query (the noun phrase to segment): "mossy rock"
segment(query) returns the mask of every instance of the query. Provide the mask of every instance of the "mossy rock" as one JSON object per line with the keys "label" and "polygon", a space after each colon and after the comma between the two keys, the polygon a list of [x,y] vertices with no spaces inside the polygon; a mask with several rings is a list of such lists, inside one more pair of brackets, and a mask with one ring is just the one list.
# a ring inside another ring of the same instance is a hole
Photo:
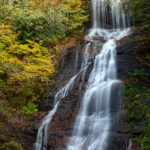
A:
{"label": "mossy rock", "polygon": [[3,149],[1,150],[7,150],[5,149],[10,150],[23,150],[22,146],[20,144],[13,141],[12,141],[2,144],[1,148]]}

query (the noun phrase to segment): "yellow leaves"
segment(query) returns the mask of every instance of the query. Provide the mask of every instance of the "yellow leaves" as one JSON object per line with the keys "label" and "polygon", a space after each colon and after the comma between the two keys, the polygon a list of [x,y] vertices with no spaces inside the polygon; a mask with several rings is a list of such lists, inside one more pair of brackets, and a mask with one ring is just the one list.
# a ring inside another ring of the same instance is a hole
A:
{"label": "yellow leaves", "polygon": [[17,33],[16,35],[15,32],[12,31],[10,26],[9,25],[5,25],[3,24],[1,25],[0,26],[0,41],[4,41],[0,44],[2,45],[3,44],[14,44],[15,41],[17,37]]}
{"label": "yellow leaves", "polygon": [[5,44],[1,43],[0,44],[0,49],[1,51],[4,47],[5,49]]}
{"label": "yellow leaves", "polygon": [[18,45],[16,42],[16,45],[12,45],[9,47],[7,49],[9,53],[17,55],[24,55],[28,54],[28,45]]}
{"label": "yellow leaves", "polygon": [[34,7],[35,3],[31,1],[28,2],[28,3],[30,7]]}
{"label": "yellow leaves", "polygon": [[36,5],[40,6],[41,8],[46,6],[48,2],[48,0],[35,0],[31,2],[29,2],[31,1],[27,2],[32,4],[31,7],[35,6]]}
{"label": "yellow leaves", "polygon": [[35,0],[36,3],[40,3],[40,0]]}
{"label": "yellow leaves", "polygon": [[5,29],[3,33],[1,32],[0,42],[0,46],[2,46],[4,51],[0,51],[0,62],[3,62],[3,68],[1,64],[0,69],[0,73],[8,73],[9,79],[13,81],[17,80],[21,81],[30,79],[35,80],[37,79],[42,81],[49,80],[50,77],[52,77],[55,71],[53,62],[52,61],[52,57],[54,57],[55,56],[50,56],[47,49],[46,48],[41,46],[37,43],[29,40],[28,39],[27,44],[21,44],[15,40],[18,37],[15,33],[10,30],[10,27],[7,28],[7,26],[3,25],[3,29]]}

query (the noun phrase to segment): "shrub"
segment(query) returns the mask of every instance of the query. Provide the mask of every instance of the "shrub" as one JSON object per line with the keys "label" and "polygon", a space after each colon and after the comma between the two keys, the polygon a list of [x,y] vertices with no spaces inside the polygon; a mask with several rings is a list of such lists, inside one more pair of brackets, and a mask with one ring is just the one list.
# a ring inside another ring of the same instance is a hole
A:
{"label": "shrub", "polygon": [[37,105],[36,105],[33,103],[30,102],[26,105],[28,106],[23,106],[22,109],[22,111],[24,114],[31,115],[39,110],[37,110]]}
{"label": "shrub", "polygon": [[54,42],[53,41],[69,35],[71,33],[78,33],[83,32],[82,28],[84,24],[84,23],[88,21],[89,15],[87,14],[85,6],[82,5],[87,3],[87,2],[79,0],[75,1],[69,0],[59,1],[61,0],[56,0],[46,1],[46,0],[41,2],[39,1],[26,1],[18,2],[18,4],[13,7],[11,6],[6,6],[1,9],[0,10],[1,18],[5,21],[9,21],[14,30],[20,33],[18,37],[19,40],[23,43],[25,43],[27,39],[30,40],[34,41],[46,46],[50,46],[48,45]]}
{"label": "shrub", "polygon": [[123,119],[131,124],[133,136],[136,131],[141,131],[141,133],[138,138],[137,136],[136,139],[136,140],[141,142],[142,144],[141,150],[149,150],[150,146],[150,105],[150,89],[149,84],[150,82],[146,75],[143,71],[139,71],[135,70],[135,72],[131,73],[130,72],[130,77],[132,80],[132,82],[127,84],[126,87],[125,94],[126,98],[125,98],[124,102],[128,111],[128,115]]}
{"label": "shrub", "polygon": [[10,26],[4,25],[3,24],[0,28],[1,28],[0,33],[0,45],[2,45],[0,53],[0,70],[1,82],[0,86],[3,99],[7,99],[8,101],[13,107],[21,109],[24,106],[28,107],[31,101],[32,103],[48,90],[48,86],[50,86],[53,81],[53,76],[55,71],[54,66],[54,60],[53,58],[45,47],[40,46],[38,43],[31,41],[28,40],[26,44],[21,44],[20,42],[16,41],[17,37],[17,34],[11,30]]}
{"label": "shrub", "polygon": [[51,40],[60,38],[61,37],[65,36],[65,27],[57,18],[61,17],[59,13],[57,13],[52,10],[46,10],[46,12],[41,11],[43,10],[33,8],[29,9],[28,7],[21,7],[23,8],[18,8],[13,11],[10,16],[10,20],[11,24],[14,28],[14,30],[18,32],[20,31],[18,38],[21,42],[25,43],[26,40],[29,39],[45,45],[50,42],[51,42]]}
{"label": "shrub", "polygon": [[2,144],[2,147],[1,148],[5,150],[23,150],[22,146],[19,144],[13,141],[10,141],[10,142]]}

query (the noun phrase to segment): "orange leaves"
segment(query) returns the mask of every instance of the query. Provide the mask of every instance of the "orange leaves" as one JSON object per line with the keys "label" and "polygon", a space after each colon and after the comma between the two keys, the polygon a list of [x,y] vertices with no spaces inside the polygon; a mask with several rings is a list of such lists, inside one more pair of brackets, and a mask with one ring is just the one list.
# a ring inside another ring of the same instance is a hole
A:
{"label": "orange leaves", "polygon": [[35,0],[36,3],[40,3],[40,0]]}
{"label": "orange leaves", "polygon": [[81,1],[79,0],[49,0],[49,2],[51,5],[52,9],[57,10],[61,9],[59,8],[64,8],[69,10],[73,9],[76,5],[81,5]]}
{"label": "orange leaves", "polygon": [[[42,7],[44,7],[48,5],[48,4],[52,4],[51,5],[53,8],[53,9],[57,9],[57,7],[58,7],[63,4],[64,4],[65,1],[63,0],[35,0],[35,3],[41,6]],[[55,7],[56,8],[54,8],[54,7]]]}

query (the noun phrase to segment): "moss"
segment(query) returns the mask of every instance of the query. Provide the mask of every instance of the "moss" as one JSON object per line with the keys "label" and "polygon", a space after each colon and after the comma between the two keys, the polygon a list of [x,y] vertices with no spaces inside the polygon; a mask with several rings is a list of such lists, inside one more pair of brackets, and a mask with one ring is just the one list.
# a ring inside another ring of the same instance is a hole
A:
{"label": "moss", "polygon": [[3,146],[1,146],[2,150],[7,150],[5,149],[10,150],[23,150],[22,146],[18,143],[13,141],[8,142],[1,145]]}

